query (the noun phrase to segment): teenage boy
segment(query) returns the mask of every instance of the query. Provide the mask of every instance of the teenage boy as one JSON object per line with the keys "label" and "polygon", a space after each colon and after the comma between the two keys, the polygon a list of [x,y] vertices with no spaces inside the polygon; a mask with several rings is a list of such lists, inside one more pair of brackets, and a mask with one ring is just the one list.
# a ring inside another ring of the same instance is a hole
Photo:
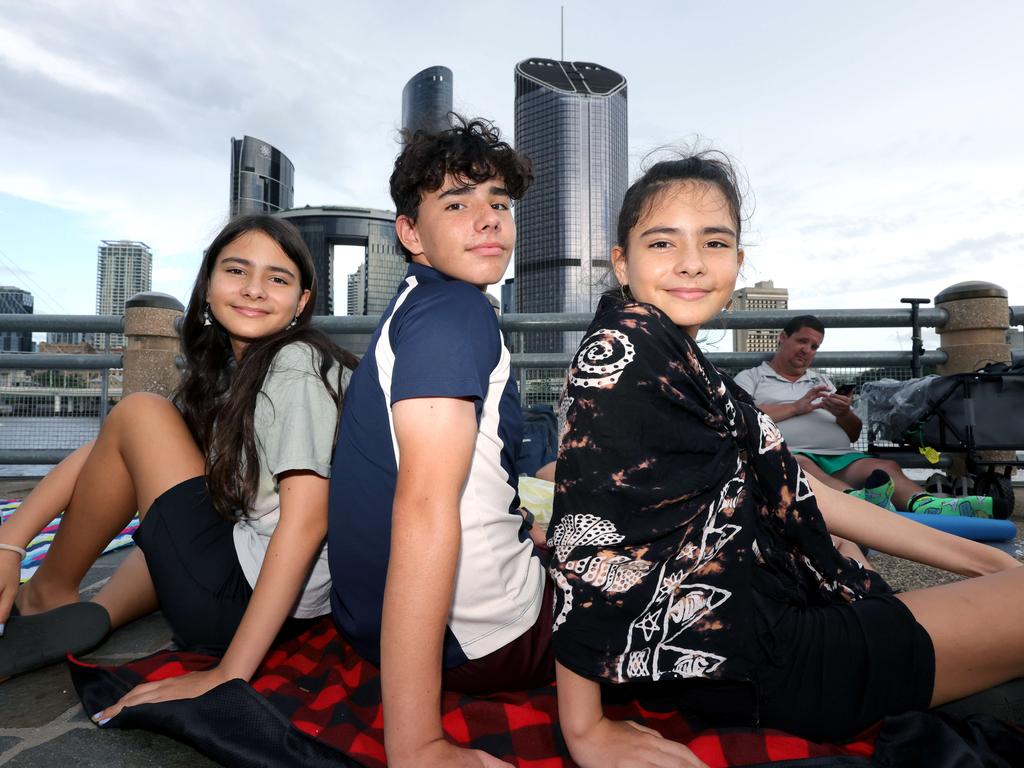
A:
{"label": "teenage boy", "polygon": [[329,542],[333,615],[341,631],[364,657],[381,665],[386,752],[391,766],[505,765],[489,755],[457,748],[445,740],[440,717],[441,689],[483,693],[542,685],[552,679],[550,586],[518,508],[515,454],[521,440],[521,412],[509,356],[484,289],[503,277],[516,239],[510,201],[521,198],[532,180],[530,166],[487,122],[458,120],[451,130],[408,137],[389,182],[397,213],[396,230],[409,264],[407,276],[387,309],[347,390],[330,491]]}

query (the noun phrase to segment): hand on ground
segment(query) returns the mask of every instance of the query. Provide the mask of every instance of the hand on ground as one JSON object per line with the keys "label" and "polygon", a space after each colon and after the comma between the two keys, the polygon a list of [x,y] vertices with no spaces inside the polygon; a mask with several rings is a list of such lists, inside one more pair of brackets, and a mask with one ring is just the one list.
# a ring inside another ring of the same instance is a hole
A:
{"label": "hand on ground", "polygon": [[683,745],[665,738],[654,730],[630,721],[616,721],[603,718],[584,734],[572,739],[566,737],[573,759],[584,768],[707,768],[706,764],[699,760],[690,749]]}
{"label": "hand on ground", "polygon": [[824,406],[825,396],[830,389],[827,385],[818,385],[809,390],[806,394],[799,399],[794,401],[793,405],[797,415],[805,414]]}
{"label": "hand on ground", "polygon": [[174,700],[195,698],[231,679],[217,667],[210,670],[192,672],[184,675],[154,682],[140,684],[127,693],[115,704],[92,716],[93,721],[100,725],[119,714],[123,708],[151,703]]}
{"label": "hand on ground", "polygon": [[20,586],[20,566],[21,560],[20,553],[0,548],[0,624],[6,623],[9,616]]}
{"label": "hand on ground", "polygon": [[841,417],[850,412],[852,403],[852,397],[845,396],[834,393],[827,397],[823,398],[820,406],[837,417]]}
{"label": "hand on ground", "polygon": [[388,755],[388,765],[392,768],[511,768],[510,764],[479,750],[473,750],[457,747],[442,738],[428,743],[411,754],[398,756]]}

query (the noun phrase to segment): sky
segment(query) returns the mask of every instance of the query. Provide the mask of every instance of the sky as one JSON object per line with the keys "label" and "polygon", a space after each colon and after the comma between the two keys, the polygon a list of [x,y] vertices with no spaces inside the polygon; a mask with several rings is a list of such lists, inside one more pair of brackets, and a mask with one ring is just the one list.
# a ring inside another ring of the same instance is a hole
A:
{"label": "sky", "polygon": [[[564,58],[599,63],[623,74],[628,82],[631,178],[652,149],[698,142],[734,156],[749,182],[743,284],[768,279],[789,289],[791,308],[896,307],[904,296],[933,297],[945,287],[964,280],[990,280],[1008,289],[1011,303],[1024,304],[1024,108],[1019,79],[1024,67],[1024,3],[864,0],[856,3],[761,0],[715,3],[596,0],[419,3],[307,0],[288,7],[262,0],[199,2],[0,0],[0,281],[33,291],[36,313],[94,313],[96,252],[100,239],[143,240],[154,252],[153,289],[186,300],[203,249],[227,218],[231,136],[253,135],[283,150],[295,164],[295,204],[391,207],[386,184],[398,145],[402,87],[412,74],[437,63],[453,69],[456,110],[492,119],[513,138],[513,66],[528,57],[560,58],[559,5],[565,5]],[[835,330],[824,349],[909,349],[909,329],[869,332]]]}

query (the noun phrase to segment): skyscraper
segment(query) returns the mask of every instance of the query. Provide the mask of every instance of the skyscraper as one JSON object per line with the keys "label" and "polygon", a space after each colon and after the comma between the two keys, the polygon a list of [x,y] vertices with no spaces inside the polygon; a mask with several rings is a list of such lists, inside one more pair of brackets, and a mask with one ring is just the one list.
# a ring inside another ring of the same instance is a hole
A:
{"label": "skyscraper", "polygon": [[405,85],[402,95],[402,128],[413,133],[419,129],[431,131],[443,130],[449,126],[448,113],[453,109],[453,75],[451,70],[443,66],[433,66],[423,70],[412,77]]}
{"label": "skyscraper", "polygon": [[[518,236],[515,257],[516,310],[523,313],[542,312],[592,312],[608,282],[616,222],[628,182],[627,113],[627,84],[622,75],[598,64],[533,58],[520,62],[515,69],[515,140],[517,149],[532,158],[536,179],[516,210]],[[537,332],[525,334],[525,352],[573,352],[582,333]]]}
{"label": "skyscraper", "polygon": [[335,245],[355,245],[365,247],[363,274],[358,280],[363,296],[355,302],[351,292],[352,280],[340,287],[348,292],[349,306],[360,308],[360,314],[380,314],[387,306],[405,275],[406,265],[398,244],[394,223],[394,212],[364,208],[326,206],[316,208],[308,206],[276,214],[297,227],[312,254],[318,282],[318,293],[314,313],[320,315],[334,315],[333,290],[333,249]]}
{"label": "skyscraper", "polygon": [[231,138],[231,169],[229,211],[231,217],[257,213],[270,213],[291,208],[294,204],[294,165],[282,152],[266,142],[245,135],[242,139]]}
{"label": "skyscraper", "polygon": [[46,335],[46,343],[54,345],[79,345],[85,343],[87,334],[80,332],[48,332]]}
{"label": "skyscraper", "polygon": [[507,314],[515,313],[515,278],[508,278],[502,283],[500,288],[501,294],[501,314]]}
{"label": "skyscraper", "polygon": [[348,283],[347,304],[346,315],[365,315],[365,262],[347,276]]}
{"label": "skyscraper", "polygon": [[[32,314],[34,306],[34,297],[29,291],[13,286],[0,286],[0,314]],[[30,331],[0,331],[0,351],[9,352],[32,352],[32,335]]]}
{"label": "skyscraper", "polygon": [[[788,289],[775,287],[772,280],[756,282],[753,287],[746,287],[733,292],[733,311],[788,309]],[[777,347],[778,336],[781,329],[738,329],[733,331],[733,349],[738,352],[774,352]]]}
{"label": "skyscraper", "polygon": [[[126,300],[138,293],[151,290],[152,284],[152,251],[144,242],[120,240],[116,241],[103,240],[98,248],[96,313],[102,315],[124,315]],[[121,334],[109,334],[109,348],[124,348],[124,336]],[[97,335],[93,345],[98,349],[106,348],[102,335]]]}

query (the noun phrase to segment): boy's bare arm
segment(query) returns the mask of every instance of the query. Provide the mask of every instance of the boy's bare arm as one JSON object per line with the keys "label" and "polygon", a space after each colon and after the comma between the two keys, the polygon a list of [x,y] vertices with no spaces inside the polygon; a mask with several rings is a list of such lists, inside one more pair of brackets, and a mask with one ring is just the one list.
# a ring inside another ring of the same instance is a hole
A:
{"label": "boy's bare arm", "polygon": [[471,462],[478,430],[473,401],[453,398],[419,398],[400,401],[391,408],[400,457],[392,518],[391,549],[384,598],[381,638],[381,671],[385,726],[385,745],[390,766],[507,765],[484,753],[457,748],[446,740],[441,726],[440,707],[443,636],[450,612],[461,533],[459,502]]}

